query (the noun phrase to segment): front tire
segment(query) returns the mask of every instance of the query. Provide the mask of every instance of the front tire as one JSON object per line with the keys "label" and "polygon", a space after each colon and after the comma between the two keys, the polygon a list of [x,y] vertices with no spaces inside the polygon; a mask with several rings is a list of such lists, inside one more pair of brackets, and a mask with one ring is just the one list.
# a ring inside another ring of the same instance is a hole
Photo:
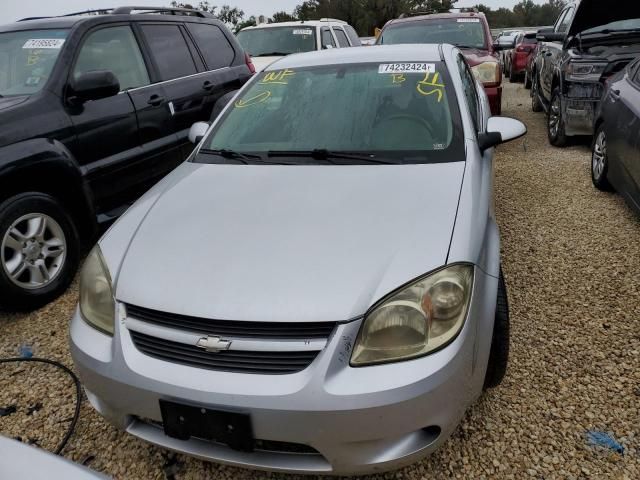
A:
{"label": "front tire", "polygon": [[506,374],[507,367],[509,356],[510,332],[510,322],[507,292],[502,269],[500,269],[496,307],[494,325],[489,359],[483,389],[494,388],[501,384]]}
{"label": "front tire", "polygon": [[0,307],[11,310],[26,311],[37,309],[53,300],[65,291],[73,279],[77,268],[79,256],[79,241],[77,231],[71,218],[56,199],[46,194],[31,192],[16,195],[0,203]]}
{"label": "front tire", "polygon": [[592,147],[592,153],[591,172],[593,185],[599,190],[608,192],[614,190],[608,179],[609,160],[607,148],[607,137],[604,128],[604,124],[600,124],[594,136],[594,139]]}
{"label": "front tire", "polygon": [[552,93],[551,100],[547,114],[547,125],[548,137],[550,144],[556,147],[563,147],[567,146],[567,137],[565,131],[565,122],[563,114],[561,96],[559,88],[556,87]]}

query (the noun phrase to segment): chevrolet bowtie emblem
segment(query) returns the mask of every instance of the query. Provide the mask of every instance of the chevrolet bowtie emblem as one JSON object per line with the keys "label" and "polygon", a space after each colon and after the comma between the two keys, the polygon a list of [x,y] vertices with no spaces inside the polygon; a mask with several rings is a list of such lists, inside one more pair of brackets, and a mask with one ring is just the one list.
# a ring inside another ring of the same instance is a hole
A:
{"label": "chevrolet bowtie emblem", "polygon": [[197,342],[196,346],[209,352],[215,353],[226,350],[230,348],[232,342],[227,340],[222,339],[216,336],[208,336],[200,338]]}

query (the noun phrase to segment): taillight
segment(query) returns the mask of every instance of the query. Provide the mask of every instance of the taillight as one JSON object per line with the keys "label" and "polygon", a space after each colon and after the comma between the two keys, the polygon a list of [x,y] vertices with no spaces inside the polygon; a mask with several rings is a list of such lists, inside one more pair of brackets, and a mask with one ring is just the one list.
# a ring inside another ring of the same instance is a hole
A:
{"label": "taillight", "polygon": [[528,53],[532,51],[533,49],[533,47],[529,45],[521,45],[517,47],[516,51],[520,52],[524,52]]}
{"label": "taillight", "polygon": [[246,64],[249,69],[252,75],[256,73],[256,69],[249,54],[245,53],[245,60]]}

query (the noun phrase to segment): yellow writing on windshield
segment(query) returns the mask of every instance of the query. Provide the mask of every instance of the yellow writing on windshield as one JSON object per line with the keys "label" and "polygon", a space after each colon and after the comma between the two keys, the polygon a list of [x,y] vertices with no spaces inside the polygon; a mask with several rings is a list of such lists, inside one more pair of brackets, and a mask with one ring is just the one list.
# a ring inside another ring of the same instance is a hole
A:
{"label": "yellow writing on windshield", "polygon": [[235,102],[235,108],[243,108],[258,104],[263,103],[269,99],[272,95],[271,91],[265,91],[250,98],[246,99],[240,99]]}
{"label": "yellow writing on windshield", "polygon": [[32,66],[36,64],[40,59],[40,52],[39,50],[35,50],[30,52],[30,53],[27,57],[27,66]]}
{"label": "yellow writing on windshield", "polygon": [[416,87],[418,92],[424,96],[437,95],[438,103],[442,100],[444,92],[445,85],[439,82],[439,73],[426,73],[424,79],[417,83]]}
{"label": "yellow writing on windshield", "polygon": [[296,74],[294,70],[286,69],[275,72],[268,72],[265,76],[261,81],[260,84],[277,84],[288,85],[288,78]]}
{"label": "yellow writing on windshield", "polygon": [[392,84],[400,84],[406,81],[406,78],[404,74],[392,74]]}

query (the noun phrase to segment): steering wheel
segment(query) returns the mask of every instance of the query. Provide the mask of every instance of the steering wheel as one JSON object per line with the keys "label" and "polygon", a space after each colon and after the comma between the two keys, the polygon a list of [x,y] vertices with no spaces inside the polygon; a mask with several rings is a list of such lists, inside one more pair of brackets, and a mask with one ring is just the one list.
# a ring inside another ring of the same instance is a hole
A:
{"label": "steering wheel", "polygon": [[392,121],[397,120],[408,120],[419,125],[423,127],[428,131],[432,138],[434,138],[434,132],[431,124],[424,119],[424,118],[409,114],[403,114],[394,114],[384,118],[379,122],[381,124]]}

